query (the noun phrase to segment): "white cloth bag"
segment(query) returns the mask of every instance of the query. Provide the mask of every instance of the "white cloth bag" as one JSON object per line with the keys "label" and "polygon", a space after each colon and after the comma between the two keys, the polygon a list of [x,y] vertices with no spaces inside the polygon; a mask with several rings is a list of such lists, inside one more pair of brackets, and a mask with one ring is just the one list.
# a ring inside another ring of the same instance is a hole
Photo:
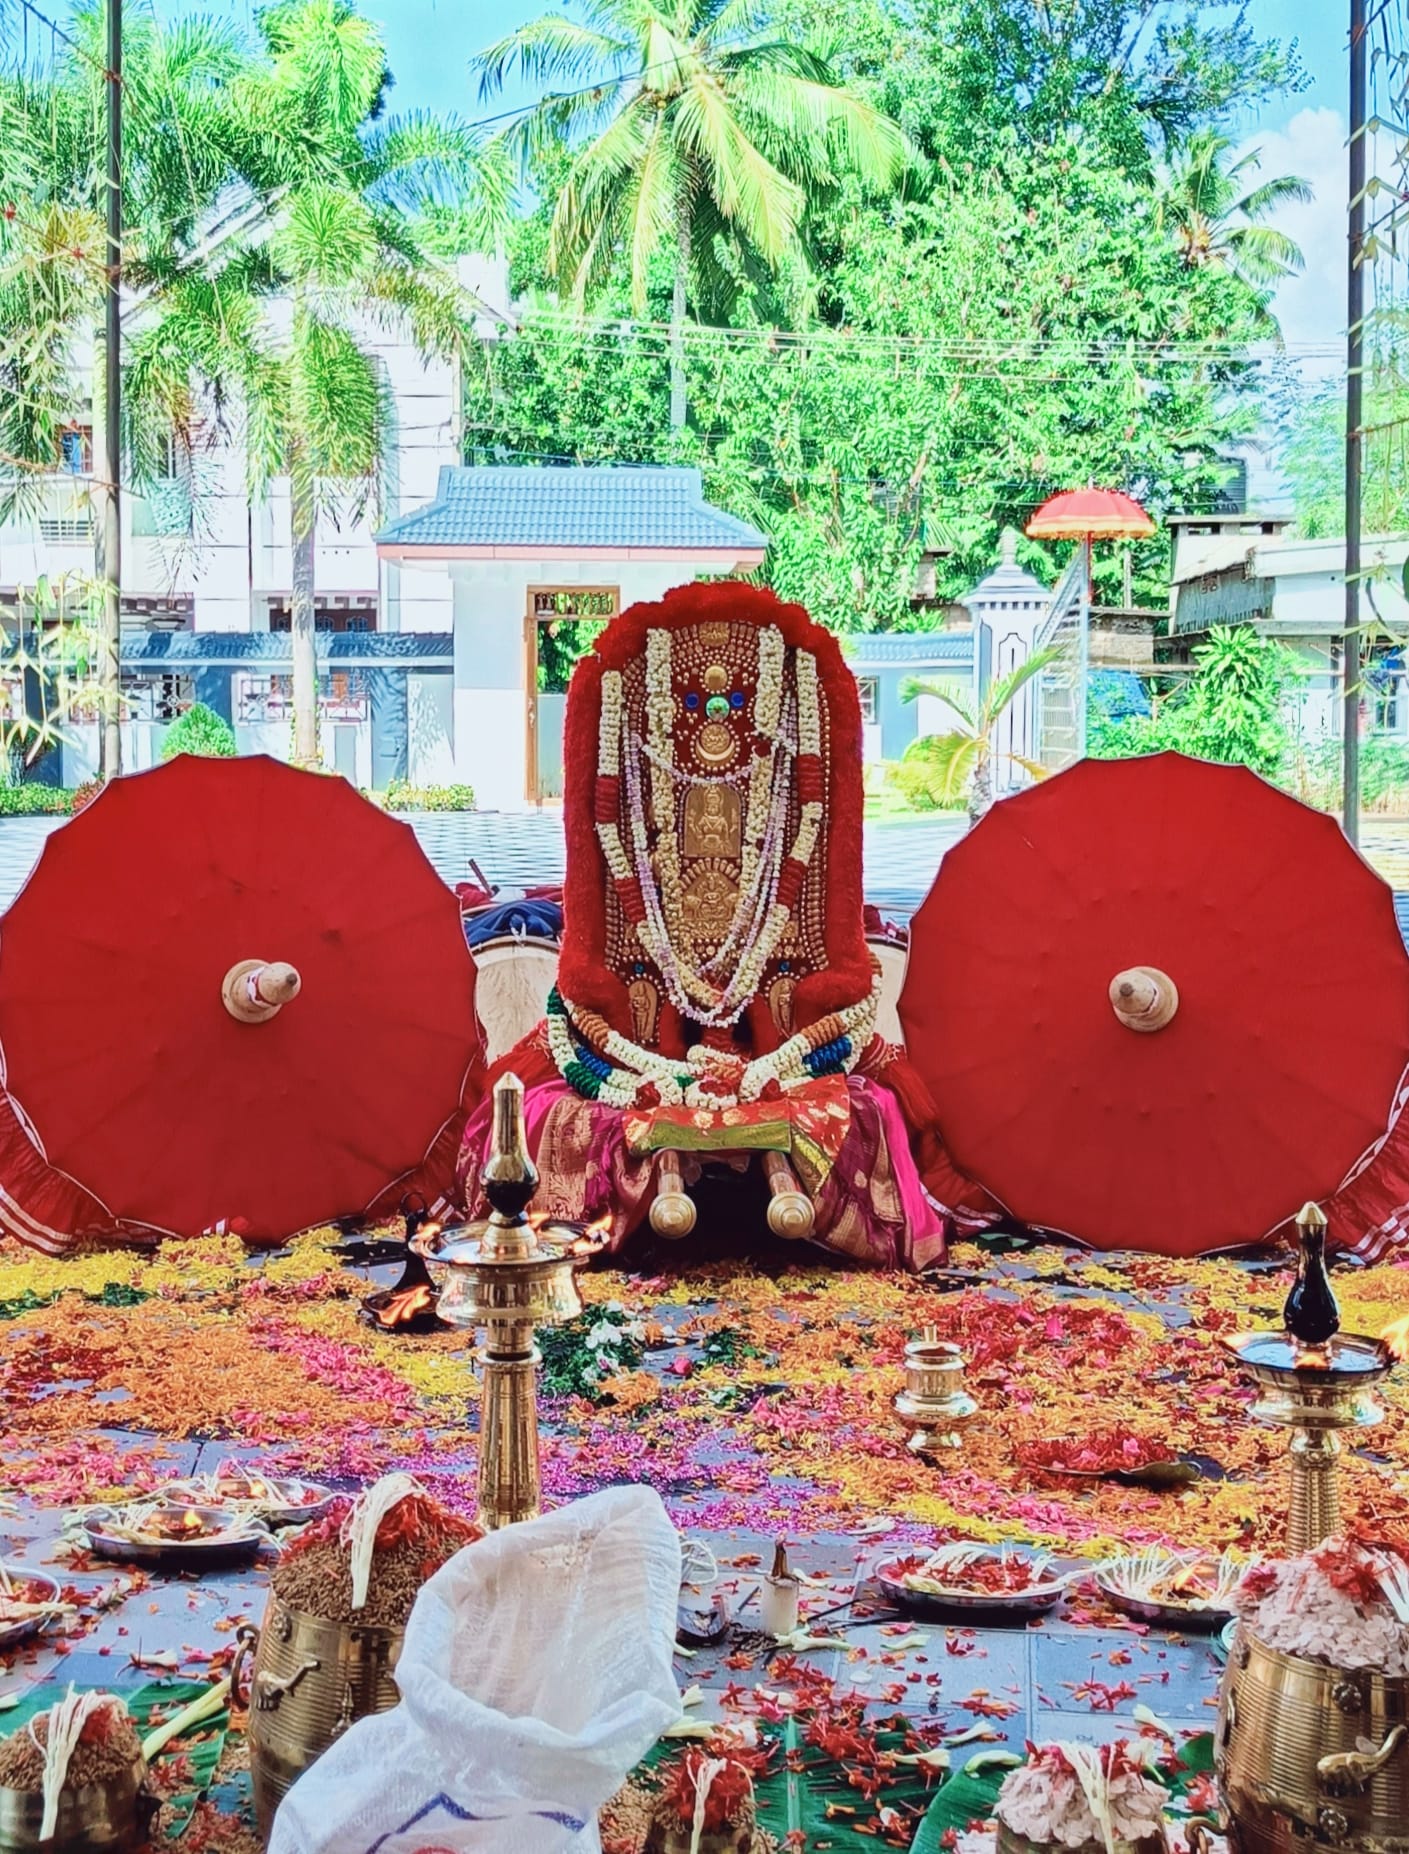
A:
{"label": "white cloth bag", "polygon": [[356,1722],[291,1789],[276,1815],[269,1854],[598,1854],[597,1811],[681,1710],[672,1664],[680,1580],[680,1540],[655,1491],[640,1486],[604,1491],[489,1536],[457,1553],[422,1589],[410,1618],[396,1676],[403,1700],[393,1711]]}

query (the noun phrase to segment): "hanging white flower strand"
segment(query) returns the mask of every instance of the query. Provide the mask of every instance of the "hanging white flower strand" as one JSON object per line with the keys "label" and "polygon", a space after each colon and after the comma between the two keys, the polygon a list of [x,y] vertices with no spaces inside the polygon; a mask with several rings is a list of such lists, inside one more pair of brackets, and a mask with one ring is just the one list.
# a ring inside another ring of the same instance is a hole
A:
{"label": "hanging white flower strand", "polygon": [[343,1527],[343,1539],[350,1549],[351,1606],[354,1611],[362,1609],[367,1601],[376,1536],[382,1520],[392,1508],[408,1497],[422,1494],[423,1489],[411,1475],[397,1472],[383,1477],[363,1492],[356,1502]]}
{"label": "hanging white flower strand", "polygon": [[79,1695],[70,1684],[66,1696],[47,1711],[47,1738],[41,1748],[33,1720],[28,1728],[32,1743],[44,1753],[42,1784],[43,1809],[39,1837],[41,1842],[50,1840],[56,1832],[60,1802],[71,1760],[89,1718],[119,1702],[110,1694],[89,1692]]}

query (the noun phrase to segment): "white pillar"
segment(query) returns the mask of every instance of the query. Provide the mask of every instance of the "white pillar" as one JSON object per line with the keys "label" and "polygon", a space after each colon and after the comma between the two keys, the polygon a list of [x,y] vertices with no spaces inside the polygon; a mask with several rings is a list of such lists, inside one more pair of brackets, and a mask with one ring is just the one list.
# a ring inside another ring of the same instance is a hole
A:
{"label": "white pillar", "polygon": [[[1010,528],[1002,535],[1000,564],[962,602],[969,609],[973,622],[974,702],[980,708],[992,684],[1021,666],[1032,654],[1050,605],[1049,590],[1016,563],[1017,534]],[[998,719],[993,730],[993,790],[997,796],[1029,783],[1029,776],[1012,757],[1035,758],[1037,685],[1035,680],[1026,685]]]}

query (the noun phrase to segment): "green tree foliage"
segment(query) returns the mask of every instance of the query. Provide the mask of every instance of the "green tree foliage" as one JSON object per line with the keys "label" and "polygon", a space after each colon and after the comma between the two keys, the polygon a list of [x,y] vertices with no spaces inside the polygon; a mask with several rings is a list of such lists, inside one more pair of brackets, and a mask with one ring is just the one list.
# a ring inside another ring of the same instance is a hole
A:
{"label": "green tree foliage", "polygon": [[1210,760],[1245,765],[1271,779],[1286,772],[1290,742],[1284,699],[1297,674],[1295,661],[1286,648],[1248,626],[1216,626],[1194,650],[1195,673],[1170,695],[1154,702],[1150,715],[1129,715],[1116,721],[1094,716],[1088,730],[1088,750],[1094,758],[1117,758],[1170,749]]}
{"label": "green tree foliage", "polygon": [[[1255,371],[1231,358],[1188,358],[1167,342],[1244,342],[1257,332],[1261,296],[1225,269],[1188,270],[1159,216],[1157,196],[1068,146],[1060,165],[1014,144],[984,177],[938,178],[928,194],[880,213],[860,200],[828,214],[814,326],[803,335],[775,334],[755,293],[729,333],[691,330],[686,345],[693,423],[673,434],[666,418],[669,344],[665,329],[601,318],[586,325],[533,315],[491,357],[486,378],[471,385],[466,422],[476,455],[555,460],[699,461],[711,495],[770,534],[769,580],[838,628],[908,627],[929,621],[911,609],[916,567],[924,553],[937,554],[939,598],[966,592],[990,565],[999,531],[1022,522],[1049,492],[1090,480],[1131,486],[1154,512],[1205,505],[1224,476],[1219,450],[1255,427]],[[541,226],[528,226],[515,245],[519,280],[546,288]],[[1161,595],[1166,543],[1160,538],[1136,550],[1137,587],[1151,602]],[[1033,564],[1055,570],[1061,556],[1033,553]]]}
{"label": "green tree foliage", "polygon": [[[1219,122],[1295,78],[1286,54],[1253,38],[1242,9],[1192,3],[1158,21],[1142,0],[787,0],[748,9],[751,35],[811,47],[871,108],[897,122],[920,155],[889,194],[839,171],[814,195],[787,256],[762,269],[726,244],[715,247],[729,283],[727,328],[687,327],[678,341],[671,240],[625,251],[616,231],[594,253],[595,311],[589,319],[560,307],[562,217],[572,197],[575,146],[554,145],[540,111],[533,146],[539,207],[514,230],[512,282],[529,311],[469,390],[466,440],[478,460],[694,462],[703,469],[708,494],[769,534],[768,580],[837,628],[919,628],[988,569],[1001,528],[1021,524],[1047,493],[1091,480],[1131,488],[1155,513],[1206,506],[1227,477],[1226,448],[1257,426],[1260,384],[1238,349],[1268,333],[1266,277],[1254,278],[1263,215],[1302,184],[1231,174]],[[1175,181],[1200,159],[1209,260],[1193,261]],[[1136,597],[1164,600],[1168,542],[1161,536],[1135,550]],[[564,84],[570,54],[594,72],[599,51],[561,25],[542,28]],[[669,420],[672,360],[683,346],[691,418],[682,429]],[[937,572],[931,609],[916,609],[916,569],[927,556]],[[1029,550],[1029,564],[1051,576],[1063,563],[1063,551]],[[1098,596],[1115,597],[1117,564],[1098,564]]]}
{"label": "green tree foliage", "polygon": [[[1392,535],[1409,531],[1409,359],[1392,347],[1373,359],[1366,381],[1362,454],[1362,528],[1369,535]],[[1294,400],[1286,419],[1282,466],[1292,488],[1299,532],[1311,539],[1345,534],[1345,402],[1340,383],[1329,382]]]}
{"label": "green tree foliage", "polygon": [[237,752],[236,738],[229,722],[205,704],[194,701],[164,733],[160,745],[160,758],[164,761],[183,753],[207,757],[234,757]]}
{"label": "green tree foliage", "polygon": [[550,13],[518,29],[480,55],[481,94],[493,95],[514,68],[553,87],[512,135],[529,166],[537,152],[580,136],[553,205],[546,262],[564,296],[585,302],[625,274],[636,313],[646,307],[652,261],[668,247],[672,266],[672,426],[685,421],[684,381],[678,330],[690,304],[727,315],[738,296],[741,262],[771,274],[803,262],[802,227],[808,206],[844,175],[885,190],[898,178],[911,153],[894,122],[840,85],[828,62],[806,44],[777,33],[761,0],[593,0],[587,26]]}

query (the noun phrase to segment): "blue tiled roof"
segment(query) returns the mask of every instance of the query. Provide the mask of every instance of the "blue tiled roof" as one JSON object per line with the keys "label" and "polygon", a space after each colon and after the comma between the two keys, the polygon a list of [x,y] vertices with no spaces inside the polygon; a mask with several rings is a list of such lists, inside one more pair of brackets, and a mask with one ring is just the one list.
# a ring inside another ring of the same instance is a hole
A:
{"label": "blue tiled roof", "polygon": [[[292,661],[292,641],[290,633],[196,631],[188,632],[153,632],[122,637],[122,661],[125,669],[184,670],[199,666],[286,665]],[[318,632],[317,653],[320,664],[335,666],[391,664],[453,666],[453,639],[449,633],[397,633]]]}
{"label": "blue tiled roof", "polygon": [[435,500],[390,524],[377,535],[378,544],[402,547],[534,547],[626,550],[631,548],[760,551],[767,539],[744,522],[705,502],[700,472],[683,467],[543,466],[442,467]]}
{"label": "blue tiled roof", "polygon": [[855,670],[863,671],[889,667],[913,669],[940,664],[968,664],[972,663],[973,639],[971,631],[891,634],[841,634],[840,639],[848,664]]}

